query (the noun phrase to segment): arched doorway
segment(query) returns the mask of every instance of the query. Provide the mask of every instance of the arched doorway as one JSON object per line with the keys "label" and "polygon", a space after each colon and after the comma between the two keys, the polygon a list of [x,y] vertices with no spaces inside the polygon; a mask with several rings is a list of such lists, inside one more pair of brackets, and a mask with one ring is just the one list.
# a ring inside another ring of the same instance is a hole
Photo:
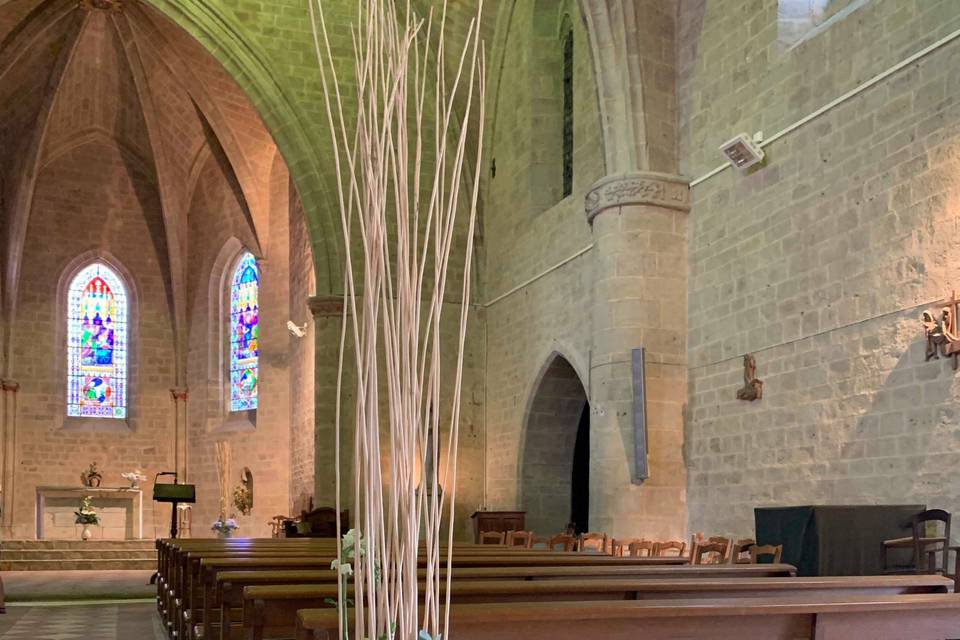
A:
{"label": "arched doorway", "polygon": [[547,364],[531,399],[525,422],[525,433],[520,462],[520,506],[527,512],[526,518],[527,528],[541,535],[551,535],[562,531],[572,521],[578,531],[586,530],[588,525],[586,519],[589,507],[589,405],[585,389],[577,373],[567,359],[556,353]]}

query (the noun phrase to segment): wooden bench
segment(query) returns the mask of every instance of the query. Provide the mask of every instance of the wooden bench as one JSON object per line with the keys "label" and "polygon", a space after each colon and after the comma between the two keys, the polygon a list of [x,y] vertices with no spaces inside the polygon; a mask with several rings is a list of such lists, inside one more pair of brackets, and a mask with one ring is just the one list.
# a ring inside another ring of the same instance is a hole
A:
{"label": "wooden bench", "polygon": [[[457,604],[483,603],[565,601],[576,602],[612,600],[751,598],[804,596],[811,598],[824,598],[833,596],[906,594],[917,593],[949,593],[953,582],[938,576],[865,577],[794,578],[658,579],[579,580],[569,579],[542,581],[454,581],[451,586],[451,601]],[[319,585],[289,585],[249,586],[243,589],[242,625],[231,625],[229,634],[225,626],[220,637],[224,640],[283,638],[292,636],[297,611],[301,609],[333,607],[338,597],[337,584]],[[347,593],[347,598],[354,598],[352,587]]]}
{"label": "wooden bench", "polygon": [[[200,552],[188,552],[172,578],[172,587],[167,591],[164,617],[169,633],[180,640],[187,640],[192,637],[191,631],[198,625],[204,625],[204,615],[211,609],[201,605],[204,593],[215,586],[217,572],[227,570],[329,569],[334,556],[312,553],[272,549],[249,553],[231,553],[220,550]],[[620,558],[562,552],[519,550],[500,554],[455,554],[454,565],[459,568],[482,567],[541,567],[560,566],[579,567],[612,566],[660,567],[681,566],[687,562],[682,558]]]}
{"label": "wooden bench", "polygon": [[[533,637],[555,640],[580,640],[584,638],[602,638],[606,640],[655,640],[708,638],[712,640],[847,640],[866,638],[873,640],[943,640],[956,637],[960,624],[960,598],[951,593],[910,595],[759,598],[736,598],[720,602],[708,600],[679,600],[602,601],[585,603],[549,602],[498,604],[458,604],[451,607],[449,634],[457,640],[529,640]],[[308,609],[297,612],[296,640],[337,640],[338,622],[336,609]]]}
{"label": "wooden bench", "polygon": [[[792,565],[765,565],[658,566],[612,566],[592,567],[587,570],[579,567],[516,567],[508,568],[490,567],[455,569],[454,581],[550,581],[566,579],[595,580],[627,579],[636,580],[680,579],[689,580],[705,579],[709,580],[795,576],[796,570]],[[204,638],[220,638],[220,620],[240,621],[243,604],[243,589],[248,586],[303,584],[320,584],[335,585],[337,572],[327,569],[318,570],[244,571],[222,571],[217,573],[213,584],[204,589],[202,621]],[[445,579],[445,570],[441,570],[441,579]],[[421,571],[420,578],[425,580],[425,572]]]}

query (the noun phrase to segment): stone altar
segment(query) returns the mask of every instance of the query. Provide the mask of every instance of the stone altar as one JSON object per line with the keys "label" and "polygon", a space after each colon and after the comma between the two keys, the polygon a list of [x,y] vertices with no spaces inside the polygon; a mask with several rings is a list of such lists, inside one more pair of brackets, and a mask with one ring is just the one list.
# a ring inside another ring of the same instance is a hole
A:
{"label": "stone altar", "polygon": [[141,539],[143,535],[143,490],[126,487],[119,488],[103,487],[73,487],[39,486],[37,490],[36,507],[36,539],[77,539],[79,534],[75,529],[73,512],[79,508],[80,500],[85,496],[91,496],[101,521],[100,525],[94,526],[94,538],[115,539]]}

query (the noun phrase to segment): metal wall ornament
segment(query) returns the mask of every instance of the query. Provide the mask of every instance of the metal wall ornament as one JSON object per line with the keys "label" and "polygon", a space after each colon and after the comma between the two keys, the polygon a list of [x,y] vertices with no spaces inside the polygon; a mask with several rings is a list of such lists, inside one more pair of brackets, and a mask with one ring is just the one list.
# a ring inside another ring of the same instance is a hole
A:
{"label": "metal wall ornament", "polygon": [[744,355],[743,363],[744,369],[744,387],[737,390],[736,395],[737,399],[747,401],[753,401],[762,399],[763,389],[763,382],[756,377],[756,363],[755,358],[752,354],[748,353]]}
{"label": "metal wall ornament", "polygon": [[92,462],[88,469],[81,474],[81,479],[84,486],[87,487],[95,488],[100,486],[102,479],[102,475],[99,471],[96,462]]}
{"label": "metal wall ornament", "polygon": [[960,295],[955,291],[945,305],[937,309],[929,309],[923,311],[920,318],[926,335],[926,349],[925,360],[939,359],[941,355],[953,358],[953,369],[958,370],[958,356],[960,356],[960,331],[957,326],[958,306],[960,302]]}

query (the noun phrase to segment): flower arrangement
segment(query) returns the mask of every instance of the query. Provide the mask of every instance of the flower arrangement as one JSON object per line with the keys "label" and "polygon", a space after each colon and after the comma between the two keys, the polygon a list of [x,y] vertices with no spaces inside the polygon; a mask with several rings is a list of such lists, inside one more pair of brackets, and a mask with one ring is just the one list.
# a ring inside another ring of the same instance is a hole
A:
{"label": "flower arrangement", "polygon": [[120,475],[129,482],[131,488],[137,488],[140,482],[146,481],[147,477],[143,475],[139,469],[137,469]]}
{"label": "flower arrangement", "polygon": [[90,525],[95,525],[99,524],[99,519],[97,513],[92,504],[92,496],[86,496],[82,498],[80,505],[79,510],[74,512],[75,514],[75,524]]}
{"label": "flower arrangement", "polygon": [[211,528],[214,531],[221,537],[231,537],[233,532],[239,528],[238,524],[234,518],[225,518],[222,514],[213,524]]}
{"label": "flower arrangement", "polygon": [[250,492],[247,486],[241,484],[236,486],[233,492],[233,504],[240,513],[244,515],[249,515],[252,507],[251,502],[251,497]]}

